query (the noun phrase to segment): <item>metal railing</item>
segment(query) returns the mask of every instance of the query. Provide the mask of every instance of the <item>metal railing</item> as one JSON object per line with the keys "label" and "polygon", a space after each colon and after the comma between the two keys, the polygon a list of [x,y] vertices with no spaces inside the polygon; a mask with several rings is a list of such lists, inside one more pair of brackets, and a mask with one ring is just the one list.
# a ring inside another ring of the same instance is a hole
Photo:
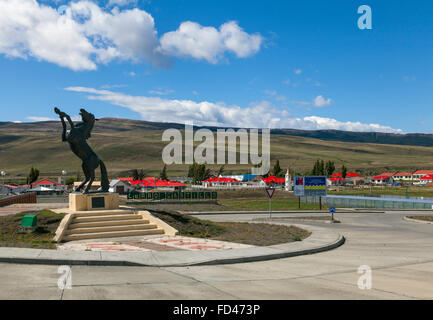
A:
{"label": "metal railing", "polygon": [[[322,205],[327,206],[354,208],[386,209],[388,210],[411,209],[433,209],[433,199],[421,199],[389,197],[384,196],[380,197],[371,197],[349,196],[329,195],[322,198]],[[319,197],[302,197],[301,200],[303,203],[314,204],[319,204]]]}

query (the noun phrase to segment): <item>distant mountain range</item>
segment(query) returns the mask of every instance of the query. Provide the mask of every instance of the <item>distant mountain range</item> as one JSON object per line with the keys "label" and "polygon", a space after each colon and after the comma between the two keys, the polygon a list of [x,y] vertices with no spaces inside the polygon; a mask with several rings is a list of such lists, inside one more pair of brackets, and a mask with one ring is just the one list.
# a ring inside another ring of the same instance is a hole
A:
{"label": "distant mountain range", "polygon": [[424,146],[433,146],[433,134],[412,133],[406,134],[383,133],[379,132],[355,132],[335,130],[316,130],[312,131],[308,130],[284,129],[272,130],[272,134],[284,134],[294,136],[308,137],[318,139],[331,141],[352,142],[387,144],[401,145]]}
{"label": "distant mountain range", "polygon": [[[424,146],[433,146],[433,134],[414,133],[402,134],[375,132],[356,132],[336,130],[310,130],[288,129],[272,129],[270,134],[295,136],[312,138],[329,141],[354,142],[401,145]],[[138,130],[163,130],[171,128],[183,129],[185,125],[176,123],[150,122],[146,121],[112,118],[102,118],[95,128],[96,132],[103,132],[107,130],[111,131]],[[0,126],[4,129],[8,128],[15,129],[21,129],[42,130],[37,127],[43,127],[43,130],[58,130],[60,122],[50,121],[45,122],[18,123],[8,122],[0,122]],[[211,127],[207,126],[203,127],[196,126],[193,128],[207,128],[214,131],[221,127]]]}
{"label": "distant mountain range", "polygon": [[[401,134],[366,132],[352,132],[333,130],[317,130],[273,129],[271,137],[271,161],[280,160],[281,166],[294,168],[300,172],[311,169],[316,159],[333,160],[338,168],[343,164],[351,170],[378,173],[382,170],[398,170],[433,169],[433,134]],[[113,175],[133,169],[142,168],[150,174],[157,174],[163,166],[161,158],[162,150],[168,143],[161,140],[163,130],[170,128],[184,129],[184,125],[180,124],[151,122],[136,120],[109,118],[103,118],[95,124],[94,132],[89,142],[105,162]],[[32,166],[38,167],[45,176],[56,175],[64,169],[74,173],[80,171],[81,164],[71,153],[67,144],[61,142],[61,123],[56,121],[24,123],[0,122],[0,169],[15,174],[26,175]],[[227,165],[226,170],[233,173],[247,173],[252,165]],[[171,165],[168,169],[171,175],[185,175],[188,165]],[[217,127],[206,127],[214,131]]]}

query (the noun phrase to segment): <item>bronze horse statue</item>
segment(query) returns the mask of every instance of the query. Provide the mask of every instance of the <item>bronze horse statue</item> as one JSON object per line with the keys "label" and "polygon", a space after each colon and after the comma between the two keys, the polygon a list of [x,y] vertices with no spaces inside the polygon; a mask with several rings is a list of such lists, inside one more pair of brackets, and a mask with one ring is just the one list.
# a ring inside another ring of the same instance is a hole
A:
{"label": "bronze horse statue", "polygon": [[[88,144],[87,139],[91,138],[91,133],[96,120],[94,115],[83,109],[80,110],[80,114],[82,118],[82,122],[74,124],[70,116],[56,107],[54,110],[60,117],[63,126],[62,141],[64,142],[68,142],[73,153],[82,160],[82,168],[86,179],[73,192],[78,192],[82,190],[87,183],[88,183],[83,193],[101,193],[109,191],[109,182],[106,168],[104,164]],[[101,188],[97,191],[90,192],[90,190],[95,178],[95,171],[98,167],[100,165],[101,173]],[[65,117],[70,125],[71,129],[67,131],[67,126],[65,121]]]}

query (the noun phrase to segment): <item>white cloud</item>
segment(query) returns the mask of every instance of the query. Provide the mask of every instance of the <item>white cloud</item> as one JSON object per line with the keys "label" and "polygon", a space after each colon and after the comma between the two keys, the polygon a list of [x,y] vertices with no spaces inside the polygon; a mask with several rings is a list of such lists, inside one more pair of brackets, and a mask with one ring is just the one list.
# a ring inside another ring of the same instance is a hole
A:
{"label": "white cloud", "polygon": [[0,5],[0,52],[11,57],[28,58],[29,56],[75,70],[95,70],[98,63],[107,63],[117,58],[119,59],[136,61],[143,60],[149,61],[155,65],[160,66],[166,61],[162,54],[156,51],[158,41],[152,16],[144,11],[136,9],[121,11],[115,7],[111,12],[106,12],[93,2],[85,1],[71,2],[63,15],[50,6],[40,4],[33,0],[1,0]]}
{"label": "white cloud", "polygon": [[322,96],[320,95],[313,99],[313,105],[317,107],[323,107],[331,105],[332,101],[330,98],[326,99]]}
{"label": "white cloud", "polygon": [[26,119],[31,121],[34,122],[52,121],[57,121],[60,119],[56,118],[57,119],[53,118],[46,117],[34,116],[29,116],[27,117],[26,118]]}
{"label": "white cloud", "polygon": [[109,6],[120,6],[118,7],[127,6],[133,4],[137,4],[137,0],[109,0],[108,5]]}
{"label": "white cloud", "polygon": [[295,69],[294,72],[296,75],[300,75],[302,73],[302,69]]}
{"label": "white cloud", "polygon": [[[55,121],[60,121],[60,118],[54,118],[38,116],[30,116],[26,117],[26,119],[32,122],[38,122]],[[81,117],[77,115],[75,116],[71,116],[71,120],[75,122],[82,121]]]}
{"label": "white cloud", "polygon": [[[187,55],[200,59],[205,59],[213,63],[226,51],[231,51],[241,58],[249,56],[260,49],[262,39],[260,35],[248,35],[233,21],[221,26],[219,31],[212,27],[205,28],[191,22],[182,23],[178,31],[165,34],[160,44],[153,17],[145,11],[137,8],[129,9],[119,9],[119,5],[130,4],[131,0],[111,0],[110,4],[118,4],[110,11],[89,0],[78,0],[62,6],[57,10],[49,5],[40,3],[35,0],[0,0],[0,53],[9,57],[26,59],[30,57],[75,70],[96,70],[98,64],[106,64],[116,59],[135,62],[146,61],[157,67],[167,67],[172,63],[167,53]],[[193,24],[200,30],[214,30],[216,38],[209,37],[208,32],[200,32],[199,36],[196,29],[185,30],[185,26]],[[187,42],[178,43],[180,37]]]}
{"label": "white cloud", "polygon": [[168,122],[183,123],[189,121],[193,121],[195,125],[258,128],[292,128],[312,130],[323,129],[331,129],[353,131],[403,132],[401,130],[377,124],[365,124],[358,122],[343,122],[333,119],[313,116],[301,118],[292,117],[286,110],[279,110],[266,101],[252,104],[244,109],[238,106],[228,106],[224,104],[204,101],[198,102],[187,100],[173,100],[157,97],[133,96],[117,92],[83,87],[69,87],[64,90],[88,94],[87,99],[102,101],[129,109],[139,114],[143,120],[157,122]]}
{"label": "white cloud", "polygon": [[166,95],[170,94],[174,92],[174,90],[167,89],[163,89],[159,88],[155,90],[151,90],[150,89],[149,94],[158,95]]}
{"label": "white cloud", "polygon": [[262,36],[258,34],[251,35],[247,33],[233,21],[228,22],[220,26],[219,30],[213,27],[204,27],[194,22],[188,21],[181,24],[178,30],[164,34],[160,40],[161,45],[160,50],[165,54],[183,57],[191,57],[201,60],[205,60],[211,63],[215,64],[223,57],[225,52],[230,52],[235,53],[237,57],[244,58],[252,55],[259,51],[263,40]]}
{"label": "white cloud", "polygon": [[107,85],[102,85],[101,87],[102,89],[106,89],[121,88],[126,87],[126,85],[120,84],[115,84],[111,85],[109,84],[105,84]]}

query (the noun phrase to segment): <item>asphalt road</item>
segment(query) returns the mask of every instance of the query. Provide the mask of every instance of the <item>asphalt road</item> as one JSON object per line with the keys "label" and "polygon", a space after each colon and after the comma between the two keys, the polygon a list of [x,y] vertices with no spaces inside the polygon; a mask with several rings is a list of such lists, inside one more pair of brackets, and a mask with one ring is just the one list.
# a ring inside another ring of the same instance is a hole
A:
{"label": "asphalt road", "polygon": [[[322,222],[298,222],[305,225],[315,225],[332,229],[344,235],[347,241],[343,246],[334,250],[317,254],[270,261],[230,265],[172,268],[72,266],[71,271],[72,289],[59,289],[57,282],[60,276],[57,266],[6,264],[0,264],[0,299],[195,299],[409,299],[433,299],[433,225],[415,223],[404,221],[403,216],[418,213],[412,212],[389,212],[387,213],[337,213],[336,218],[341,220],[342,224],[326,224]],[[238,214],[201,216],[200,218],[223,221],[250,221],[254,219],[263,219],[264,215]],[[359,279],[358,268],[363,265],[368,265],[372,270],[371,289],[359,289],[358,284]],[[278,223],[292,224],[296,222],[279,218]],[[288,215],[273,215],[279,217]]]}

